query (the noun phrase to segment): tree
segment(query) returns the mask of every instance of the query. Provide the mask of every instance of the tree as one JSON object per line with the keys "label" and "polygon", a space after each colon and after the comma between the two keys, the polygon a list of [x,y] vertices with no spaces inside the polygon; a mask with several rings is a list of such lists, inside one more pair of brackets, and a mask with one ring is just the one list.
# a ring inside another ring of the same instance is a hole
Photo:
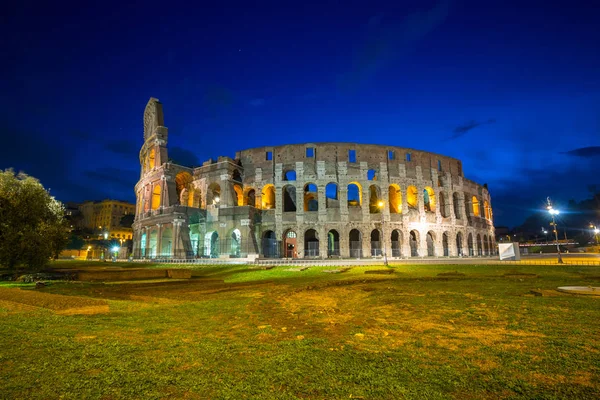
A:
{"label": "tree", "polygon": [[11,269],[22,264],[34,269],[38,269],[46,265],[50,257],[57,257],[68,241],[68,235],[67,222],[64,216],[64,206],[50,195],[38,180],[23,173],[15,174],[12,169],[0,171],[0,264]]}

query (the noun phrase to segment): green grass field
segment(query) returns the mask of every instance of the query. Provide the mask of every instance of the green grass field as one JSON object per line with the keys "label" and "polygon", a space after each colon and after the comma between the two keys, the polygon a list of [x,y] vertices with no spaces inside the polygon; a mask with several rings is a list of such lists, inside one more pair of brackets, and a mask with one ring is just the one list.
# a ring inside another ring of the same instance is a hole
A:
{"label": "green grass field", "polygon": [[[392,275],[364,273],[384,267],[355,267],[339,275],[322,272],[333,267],[312,267],[305,271],[289,271],[289,267],[253,271],[244,266],[195,268],[192,280],[95,283],[53,282],[44,289],[34,289],[33,284],[0,283],[0,399],[471,399],[494,398],[559,399],[600,399],[600,297],[576,296],[554,291],[559,286],[600,286],[600,267],[573,266],[429,265],[396,266]],[[457,270],[465,276],[441,275]],[[95,265],[65,263],[69,266]]]}

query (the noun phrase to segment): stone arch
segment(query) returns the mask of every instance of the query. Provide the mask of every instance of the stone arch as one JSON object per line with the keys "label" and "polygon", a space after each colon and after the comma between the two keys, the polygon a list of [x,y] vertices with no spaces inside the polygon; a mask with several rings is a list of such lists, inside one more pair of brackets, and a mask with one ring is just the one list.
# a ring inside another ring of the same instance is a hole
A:
{"label": "stone arch", "polygon": [[156,184],[154,187],[152,195],[151,209],[154,210],[158,209],[162,204],[161,203],[161,188],[160,184]]}
{"label": "stone arch", "polygon": [[316,184],[312,183],[307,183],[304,187],[304,211],[318,211],[319,204],[318,201],[318,189]]}
{"label": "stone arch", "polygon": [[382,209],[379,205],[379,203],[382,199],[381,192],[381,190],[378,185],[370,185],[369,190],[369,210],[371,214],[381,213]]}
{"label": "stone arch", "polygon": [[409,234],[409,241],[411,252],[411,257],[418,257],[419,255],[419,232],[416,230],[411,230]]}
{"label": "stone arch", "polygon": [[171,257],[173,254],[173,234],[172,229],[169,225],[162,230],[161,235],[161,247],[159,257],[165,258],[166,257]]}
{"label": "stone arch", "polygon": [[382,241],[381,232],[377,229],[373,229],[371,232],[370,236],[371,242],[370,241],[371,247],[371,256],[381,256],[382,254]]}
{"label": "stone arch", "polygon": [[220,201],[221,189],[219,184],[217,183],[211,183],[208,188],[207,195],[207,199],[206,204],[209,205],[218,205]]}
{"label": "stone arch", "polygon": [[453,195],[453,202],[454,214],[456,219],[460,219],[462,218],[460,208],[460,196],[458,192],[454,192]]}
{"label": "stone arch", "polygon": [[304,257],[319,257],[319,240],[318,235],[315,229],[308,229],[304,235]]}
{"label": "stone arch", "polygon": [[468,252],[469,256],[473,256],[474,254],[474,246],[473,237],[472,233],[469,233],[468,236],[467,242],[468,248]]}
{"label": "stone arch", "polygon": [[424,199],[424,210],[427,212],[435,212],[436,204],[436,199],[435,192],[432,187],[426,186],[423,191]]}
{"label": "stone arch", "polygon": [[464,256],[463,255],[463,236],[462,232],[458,232],[456,236],[456,241],[457,255],[460,257]]}
{"label": "stone arch", "polygon": [[398,229],[396,229],[392,231],[391,236],[391,251],[392,257],[401,257],[402,255],[402,250],[403,238],[402,231]]}
{"label": "stone arch", "polygon": [[418,203],[418,193],[417,188],[413,185],[411,185],[407,187],[407,204],[410,210],[411,209],[417,209]]}
{"label": "stone arch", "polygon": [[488,238],[487,235],[484,234],[483,237],[483,255],[485,256],[489,256]]}
{"label": "stone arch", "polygon": [[278,243],[275,232],[271,230],[268,230],[263,233],[262,240],[262,253],[264,257],[269,258],[274,258],[279,256],[278,247]]}
{"label": "stone arch", "polygon": [[275,188],[273,184],[267,184],[262,188],[261,197],[262,209],[268,210],[269,209],[275,209],[276,205]]}
{"label": "stone arch", "polygon": [[158,238],[158,233],[156,229],[154,229],[150,232],[149,241],[149,257],[154,259],[157,255],[158,249],[157,250]]}
{"label": "stone arch", "polygon": [[237,206],[242,206],[243,204],[244,199],[243,192],[241,185],[237,183],[236,183],[232,185],[233,190],[231,191],[232,197],[232,205]]}
{"label": "stone arch", "polygon": [[236,182],[241,183],[242,183],[242,177],[240,171],[236,169],[232,173],[232,177],[231,179]]}
{"label": "stone arch", "polygon": [[479,217],[480,215],[480,205],[479,201],[476,196],[472,196],[472,208],[473,214],[474,216]]}
{"label": "stone arch", "polygon": [[359,183],[354,181],[349,183],[347,189],[348,196],[347,194],[348,207],[358,207],[362,206],[362,187]]}
{"label": "stone arch", "polygon": [[245,192],[244,197],[244,205],[253,206],[251,207],[256,207],[256,190],[252,187],[248,187],[243,191]]}
{"label": "stone arch", "polygon": [[389,192],[388,196],[390,213],[393,214],[402,214],[402,196],[400,188],[398,184],[389,184]]}
{"label": "stone arch", "polygon": [[329,257],[334,256],[340,256],[340,238],[339,233],[335,230],[333,229],[328,232],[328,255]]}
{"label": "stone arch", "polygon": [[446,194],[444,191],[440,191],[439,194],[439,203],[440,213],[443,218],[445,218],[449,217],[448,206],[447,200],[446,198]]}
{"label": "stone arch", "polygon": [[296,171],[292,169],[287,169],[289,170],[285,170],[283,176],[283,181],[296,181]]}
{"label": "stone arch", "polygon": [[282,196],[283,212],[297,212],[296,201],[296,188],[292,185],[285,185],[282,190]]}
{"label": "stone arch", "polygon": [[435,233],[432,231],[428,231],[426,236],[427,252],[427,256],[428,256],[432,257],[436,255],[435,252]]}
{"label": "stone arch", "polygon": [[492,221],[491,220],[491,209],[487,200],[484,200],[483,207],[484,205],[484,213],[485,219]]}
{"label": "stone arch", "polygon": [[[190,206],[193,201],[193,188],[192,184],[193,180],[192,175],[186,171],[182,171],[177,174],[175,178],[176,186],[176,191],[179,204],[186,206]],[[191,199],[189,198],[191,193]]]}
{"label": "stone arch", "polygon": [[218,232],[213,230],[206,233],[204,239],[204,256],[211,258],[218,258],[220,254],[220,245]]}
{"label": "stone arch", "polygon": [[350,257],[357,258],[362,258],[362,233],[357,229],[352,229],[349,233],[349,243]]}
{"label": "stone arch", "polygon": [[447,256],[451,255],[449,253],[449,235],[447,231],[445,231],[442,235],[442,242],[443,256],[449,257]]}
{"label": "stone arch", "polygon": [[339,192],[338,183],[331,182],[326,185],[325,191],[326,201],[326,208],[340,208],[339,197]]}
{"label": "stone arch", "polygon": [[283,236],[283,240],[284,256],[287,258],[297,258],[298,254],[297,253],[297,233],[293,229],[289,229],[284,232]]}
{"label": "stone arch", "polygon": [[230,249],[229,253],[230,257],[234,258],[238,258],[241,257],[241,246],[242,242],[241,233],[239,229],[235,228],[231,232],[229,236],[230,244]]}
{"label": "stone arch", "polygon": [[480,234],[478,234],[476,235],[477,249],[477,255],[482,256],[483,254],[483,250],[482,239]]}

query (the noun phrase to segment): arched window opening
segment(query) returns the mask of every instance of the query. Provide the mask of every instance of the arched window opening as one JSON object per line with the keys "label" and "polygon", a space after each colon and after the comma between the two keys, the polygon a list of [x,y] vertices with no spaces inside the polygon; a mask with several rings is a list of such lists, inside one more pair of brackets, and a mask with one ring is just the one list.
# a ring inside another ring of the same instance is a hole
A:
{"label": "arched window opening", "polygon": [[473,256],[474,254],[474,246],[473,237],[471,233],[469,233],[468,236],[468,252],[469,256]]}
{"label": "arched window opening", "polygon": [[482,256],[483,254],[483,250],[482,239],[480,234],[477,234],[476,238],[477,242],[477,255]]}
{"label": "arched window opening", "polygon": [[213,183],[209,185],[207,195],[207,205],[211,205],[216,206],[220,203],[221,199],[220,198],[221,192],[220,185],[216,183]]}
{"label": "arched window opening", "polygon": [[244,204],[249,206],[256,207],[256,193],[254,188],[249,188],[247,189],[246,190],[246,196],[245,194]]}
{"label": "arched window opening", "polygon": [[219,235],[216,231],[212,231],[205,234],[204,245],[204,251],[203,256],[211,258],[218,258],[220,253]]}
{"label": "arched window opening", "polygon": [[376,185],[371,185],[369,188],[369,209],[371,214],[376,214],[382,212],[382,207],[380,207],[379,203],[381,200],[381,192],[380,188]]}
{"label": "arched window opening", "polygon": [[284,174],[283,180],[286,181],[296,181],[296,174],[295,170],[287,170]]}
{"label": "arched window opening", "polygon": [[481,216],[480,215],[480,208],[479,201],[476,196],[473,196],[472,199],[473,215],[477,217]]}
{"label": "arched window opening", "polygon": [[296,204],[296,187],[289,185],[283,187],[282,193],[283,197],[283,212],[296,212],[297,209]]}
{"label": "arched window opening", "polygon": [[367,173],[367,180],[372,181],[376,181],[377,179],[377,174],[375,170],[373,169],[369,169]]}
{"label": "arched window opening", "polygon": [[237,258],[241,257],[241,233],[238,229],[234,229],[231,234],[230,239],[230,253],[229,253],[231,258]]}
{"label": "arched window opening", "polygon": [[453,205],[455,217],[457,219],[461,219],[460,204],[459,200],[460,198],[459,194],[456,192],[454,192],[453,195]]}
{"label": "arched window opening", "polygon": [[487,235],[484,235],[483,238],[483,254],[484,256],[488,256],[489,255],[488,240]]}
{"label": "arched window opening", "polygon": [[162,230],[161,239],[161,247],[159,257],[164,258],[168,258],[173,256],[173,247],[172,243],[173,235],[171,227],[167,227]]}
{"label": "arched window opening", "polygon": [[391,214],[398,214],[402,213],[402,196],[399,185],[395,184],[391,184],[389,187],[389,208]]}
{"label": "arched window opening", "polygon": [[262,252],[264,257],[269,258],[275,258],[279,256],[278,245],[277,239],[274,231],[268,230],[263,234],[262,245]]}
{"label": "arched window opening", "polygon": [[458,233],[457,234],[456,239],[457,255],[460,257],[464,256],[463,255],[463,236],[461,232],[460,232]]}
{"label": "arched window opening", "polygon": [[149,247],[149,251],[148,251],[150,259],[151,258],[155,258],[157,255],[157,245],[158,235],[156,230],[154,230],[150,233]]}
{"label": "arched window opening", "polygon": [[309,183],[304,186],[304,211],[318,211],[318,190],[316,185],[312,183]]}
{"label": "arched window opening", "polygon": [[338,185],[335,183],[328,183],[326,186],[325,192],[326,198],[326,207],[329,208],[338,208],[340,207],[339,202],[339,196]]}
{"label": "arched window opening", "polygon": [[147,239],[147,235],[144,231],[141,236],[140,245],[141,248],[140,255],[142,258],[146,257],[147,250],[146,245],[147,245],[146,241]]}
{"label": "arched window opening", "polygon": [[382,254],[382,246],[381,237],[380,233],[378,229],[374,229],[371,233],[371,256],[381,256]]}
{"label": "arched window opening", "polygon": [[434,190],[430,187],[426,187],[423,191],[424,199],[424,210],[427,212],[435,212],[436,202],[435,194]]}
{"label": "arched window opening", "polygon": [[275,193],[275,188],[273,184],[268,184],[263,187],[261,195],[262,205],[262,209],[266,210],[270,209],[274,209],[276,204]]}
{"label": "arched window opening", "polygon": [[410,235],[409,239],[410,241],[411,257],[418,257],[419,253],[419,235],[417,231],[413,230],[411,232],[410,230]]}
{"label": "arched window opening", "polygon": [[328,255],[329,257],[336,256],[340,257],[340,252],[339,233],[335,230],[330,230],[328,233]]}
{"label": "arched window opening", "polygon": [[484,213],[485,217],[487,220],[491,220],[491,210],[489,204],[487,200],[484,200]]}
{"label": "arched window opening", "polygon": [[304,257],[319,257],[319,241],[317,233],[315,229],[310,229],[305,232],[304,239]]}
{"label": "arched window opening", "polygon": [[284,247],[284,253],[285,257],[290,258],[297,258],[297,237],[296,232],[292,230],[289,230],[284,233],[283,241]]}
{"label": "arched window opening", "polygon": [[391,249],[392,257],[401,257],[402,255],[402,232],[396,229],[392,231],[391,238]]}
{"label": "arched window opening", "polygon": [[[190,206],[190,192],[194,189],[192,184],[193,180],[192,175],[188,172],[180,172],[175,177],[177,197],[181,205]],[[192,201],[193,199],[193,193],[192,195]]]}
{"label": "arched window opening", "polygon": [[435,242],[434,233],[430,230],[427,234],[426,238],[427,246],[427,255],[431,257],[435,256]]}
{"label": "arched window opening", "polygon": [[407,204],[410,210],[411,209],[417,209],[418,201],[418,192],[416,187],[412,185],[409,185],[407,189]]}
{"label": "arched window opening", "polygon": [[359,230],[353,228],[349,233],[349,239],[350,257],[357,258],[362,258],[362,236]]}
{"label": "arched window opening", "polygon": [[439,195],[439,201],[440,213],[443,218],[447,218],[449,215],[447,208],[447,202],[446,195],[444,192],[440,192]]}
{"label": "arched window opening", "polygon": [[151,207],[153,211],[154,210],[158,209],[161,205],[161,186],[158,184],[154,186],[154,187],[152,195],[152,203]]}
{"label": "arched window opening", "polygon": [[444,232],[442,238],[443,255],[446,257],[450,256],[449,255],[449,239],[448,232]]}
{"label": "arched window opening", "polygon": [[243,192],[242,188],[239,184],[235,184],[233,185],[232,198],[232,204],[236,206],[242,206],[243,204]]}
{"label": "arched window opening", "polygon": [[359,183],[355,182],[351,182],[348,186],[348,207],[360,207],[362,204],[362,188]]}

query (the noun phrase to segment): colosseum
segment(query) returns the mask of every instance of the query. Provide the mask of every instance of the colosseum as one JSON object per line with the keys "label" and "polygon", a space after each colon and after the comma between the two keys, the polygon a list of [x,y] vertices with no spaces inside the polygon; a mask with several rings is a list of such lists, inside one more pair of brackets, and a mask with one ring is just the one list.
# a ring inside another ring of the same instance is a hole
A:
{"label": "colosseum", "polygon": [[259,258],[376,258],[445,257],[490,255],[496,253],[490,196],[487,187],[464,178],[461,160],[428,152],[393,146],[346,143],[310,143],[256,148],[238,151],[234,159],[226,157],[206,161],[199,167],[187,167],[170,162],[167,148],[168,130],[164,125],[162,103],[151,97],[144,111],[144,143],[140,152],[141,176],[135,188],[137,198],[134,228],[134,257],[143,259],[164,258],[190,259],[207,258],[245,258],[251,260]]}

